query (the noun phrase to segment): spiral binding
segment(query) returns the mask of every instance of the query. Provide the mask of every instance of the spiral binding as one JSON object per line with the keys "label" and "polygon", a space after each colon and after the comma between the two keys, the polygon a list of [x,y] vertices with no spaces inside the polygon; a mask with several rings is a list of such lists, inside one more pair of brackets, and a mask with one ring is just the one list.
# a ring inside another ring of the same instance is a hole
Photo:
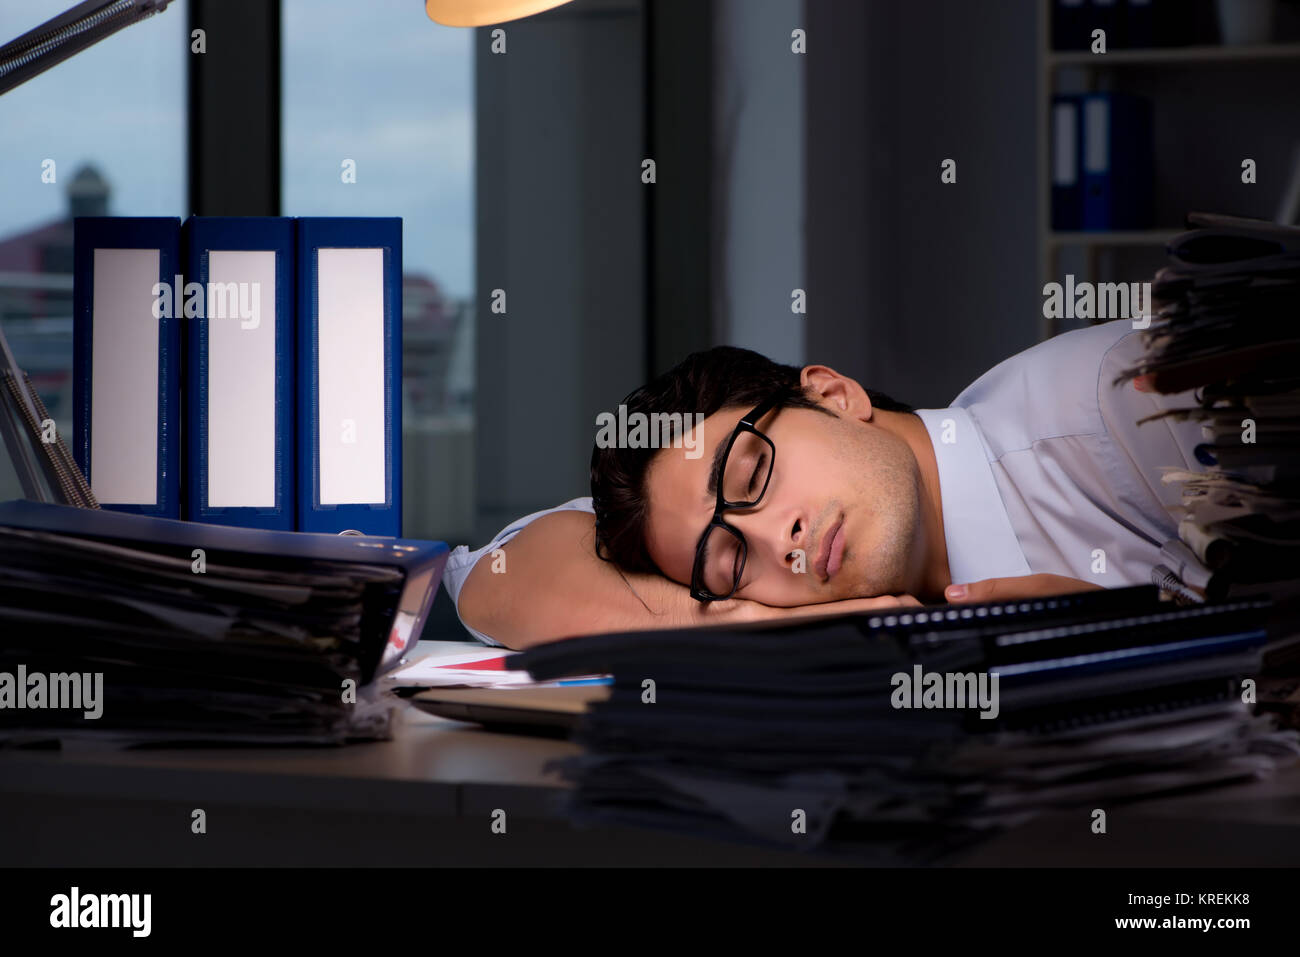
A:
{"label": "spiral binding", "polygon": [[52,470],[64,503],[83,508],[100,508],[99,504],[91,488],[75,462],[61,435],[56,432],[54,441],[47,443],[41,438],[41,422],[51,419],[47,410],[25,372],[22,379],[31,398],[30,406],[15,376],[10,370],[4,373],[5,384],[30,433],[34,445],[45,457]]}

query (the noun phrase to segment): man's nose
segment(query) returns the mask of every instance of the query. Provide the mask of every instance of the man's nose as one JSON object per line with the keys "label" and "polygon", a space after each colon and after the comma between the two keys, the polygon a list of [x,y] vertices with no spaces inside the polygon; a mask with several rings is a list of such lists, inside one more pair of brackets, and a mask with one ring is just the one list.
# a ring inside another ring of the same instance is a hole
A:
{"label": "man's nose", "polygon": [[728,519],[744,536],[750,553],[759,552],[774,563],[789,567],[798,561],[802,551],[805,563],[811,563],[816,557],[806,553],[810,546],[808,521],[805,513],[798,508],[770,509],[761,507],[755,510],[731,513]]}

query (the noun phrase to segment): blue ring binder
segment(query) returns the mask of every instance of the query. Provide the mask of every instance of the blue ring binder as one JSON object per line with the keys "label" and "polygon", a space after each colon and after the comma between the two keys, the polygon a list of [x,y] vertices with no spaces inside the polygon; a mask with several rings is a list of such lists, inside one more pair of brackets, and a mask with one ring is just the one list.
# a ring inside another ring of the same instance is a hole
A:
{"label": "blue ring binder", "polygon": [[295,529],[295,413],[294,409],[295,339],[295,267],[294,228],[292,219],[280,217],[192,217],[185,223],[184,236],[188,266],[187,279],[200,283],[207,301],[211,251],[269,251],[275,253],[275,308],[274,463],[275,504],[271,507],[243,506],[211,506],[209,491],[209,419],[210,361],[209,340],[212,317],[207,315],[186,320],[187,365],[186,402],[186,518],[197,521],[276,530]]}
{"label": "blue ring binder", "polygon": [[[299,317],[298,328],[298,462],[298,530],[333,533],[352,528],[371,535],[401,536],[401,282],[401,218],[301,218],[296,221]],[[321,370],[320,320],[321,316],[319,252],[323,249],[382,249],[382,310],[384,469],[384,497],[382,501],[323,504],[321,500],[321,406],[319,384]]]}
{"label": "blue ring binder", "polygon": [[[74,222],[74,456],[87,481],[95,488],[92,446],[94,384],[93,380],[94,264],[95,250],[157,249],[159,253],[158,282],[171,284],[178,272],[180,219],[172,217],[142,218],[100,217],[77,217]],[[180,348],[179,319],[160,317],[158,343],[157,470],[156,498],[153,504],[121,503],[97,494],[103,508],[169,518],[179,518],[180,424]]]}

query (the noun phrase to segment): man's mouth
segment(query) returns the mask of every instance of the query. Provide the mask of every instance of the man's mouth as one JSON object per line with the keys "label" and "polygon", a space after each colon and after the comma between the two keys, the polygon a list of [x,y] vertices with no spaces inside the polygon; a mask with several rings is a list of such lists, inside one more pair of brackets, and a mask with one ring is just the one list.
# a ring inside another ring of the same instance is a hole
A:
{"label": "man's mouth", "polygon": [[845,542],[843,532],[844,518],[842,514],[823,536],[815,565],[815,572],[825,582],[838,571],[840,567]]}

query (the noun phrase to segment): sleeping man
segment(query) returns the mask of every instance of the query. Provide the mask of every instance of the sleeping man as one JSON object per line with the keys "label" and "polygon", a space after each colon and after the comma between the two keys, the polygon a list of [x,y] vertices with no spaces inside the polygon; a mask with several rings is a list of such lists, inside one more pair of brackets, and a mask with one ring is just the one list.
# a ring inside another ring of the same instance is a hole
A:
{"label": "sleeping man", "polygon": [[623,400],[627,419],[680,421],[691,432],[668,441],[608,441],[602,432],[591,459],[591,495],[521,518],[477,551],[456,548],[443,578],[463,623],[482,641],[517,648],[582,634],[766,620],[921,603],[999,600],[1150,582],[1162,545],[1175,539],[1177,487],[1161,483],[1162,467],[1193,469],[1199,426],[1164,419],[1138,426],[1137,420],[1191,399],[1140,392],[1134,382],[1112,383],[1142,357],[1141,337],[1123,320],[1066,333],[1003,361],[962,392],[948,408],[914,410],[822,365],[785,366],[750,351],[726,346],[695,354]]}

